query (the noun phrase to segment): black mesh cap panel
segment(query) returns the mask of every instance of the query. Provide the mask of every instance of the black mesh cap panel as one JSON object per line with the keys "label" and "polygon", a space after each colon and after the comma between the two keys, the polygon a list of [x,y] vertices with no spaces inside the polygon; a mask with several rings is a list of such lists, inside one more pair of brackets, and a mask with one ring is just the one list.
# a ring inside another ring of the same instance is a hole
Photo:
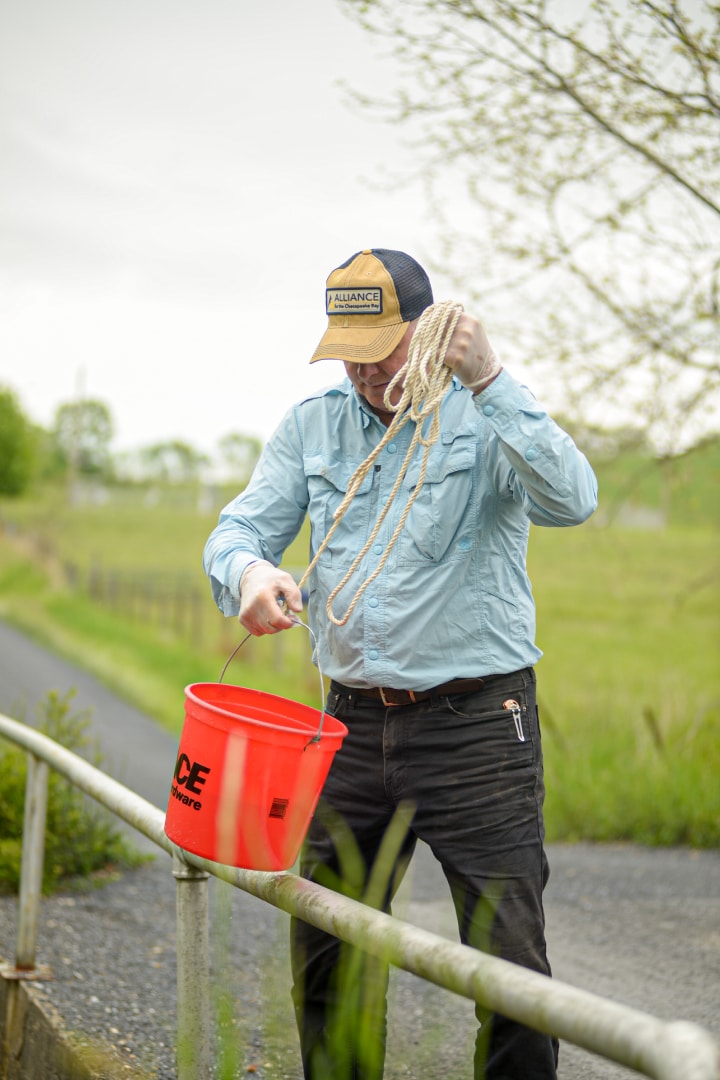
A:
{"label": "black mesh cap panel", "polygon": [[392,277],[396,287],[402,321],[407,322],[419,317],[425,309],[433,303],[433,294],[429,279],[424,269],[410,256],[402,252],[390,249],[372,249],[372,254],[380,260]]}

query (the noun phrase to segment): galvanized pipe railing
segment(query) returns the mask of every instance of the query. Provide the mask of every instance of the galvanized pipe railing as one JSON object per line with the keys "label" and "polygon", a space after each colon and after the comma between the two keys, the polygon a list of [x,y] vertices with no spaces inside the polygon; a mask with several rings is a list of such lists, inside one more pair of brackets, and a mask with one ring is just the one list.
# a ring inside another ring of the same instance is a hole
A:
{"label": "galvanized pipe railing", "polygon": [[[207,885],[209,873],[401,968],[477,1002],[483,1006],[659,1080],[720,1080],[720,1046],[704,1028],[688,1022],[667,1022],[435,935],[288,873],[250,871],[223,866],[179,850],[164,833],[165,813],[36,730],[0,714],[0,734],[55,770],[173,856],[173,869],[177,884],[178,1017],[178,1073],[180,1080],[203,1080],[210,1072],[209,1018],[208,919]],[[28,779],[28,801],[36,801],[37,811],[26,811],[22,874],[36,883],[26,885],[25,902],[30,909],[40,901],[37,887],[38,829],[27,823],[40,820],[37,770],[33,770],[33,779]],[[35,963],[37,911],[24,910],[21,902],[16,963]]]}

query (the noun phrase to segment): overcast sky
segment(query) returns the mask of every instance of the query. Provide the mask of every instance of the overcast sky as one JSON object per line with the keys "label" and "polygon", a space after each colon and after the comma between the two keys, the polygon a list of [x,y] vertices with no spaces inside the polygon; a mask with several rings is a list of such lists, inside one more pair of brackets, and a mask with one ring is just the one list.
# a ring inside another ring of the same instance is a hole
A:
{"label": "overcast sky", "polygon": [[[115,451],[178,437],[210,453],[221,436],[235,430],[267,438],[285,409],[309,388],[338,380],[340,364],[307,362],[325,326],[324,285],[328,272],[360,248],[383,245],[408,250],[422,261],[430,257],[438,234],[418,190],[377,190],[373,181],[411,154],[398,145],[399,131],[351,110],[337,84],[343,77],[364,92],[392,82],[393,64],[375,41],[348,19],[334,0],[62,0],[5,0],[0,12],[0,381],[16,392],[27,415],[48,427],[59,404],[79,395],[107,402],[116,425]],[[449,297],[441,277],[433,276],[437,299]]]}

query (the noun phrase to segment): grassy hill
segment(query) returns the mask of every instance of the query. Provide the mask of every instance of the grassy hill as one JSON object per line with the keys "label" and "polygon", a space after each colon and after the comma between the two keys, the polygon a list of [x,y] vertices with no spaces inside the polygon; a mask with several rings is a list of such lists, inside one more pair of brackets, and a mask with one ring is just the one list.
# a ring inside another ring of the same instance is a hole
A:
{"label": "grassy hill", "polygon": [[[720,839],[720,663],[720,588],[718,556],[720,440],[661,466],[637,455],[595,462],[601,489],[601,507],[591,522],[575,530],[532,530],[529,563],[538,606],[538,641],[545,654],[537,667],[548,786],[547,829],[553,839],[633,840],[647,843],[716,845]],[[53,489],[17,501],[0,501],[0,617],[13,622],[73,660],[94,670],[106,683],[172,730],[181,730],[184,686],[192,681],[217,680],[225,660],[242,635],[236,621],[223,619],[213,606],[200,564],[203,543],[232,491],[109,490],[80,506],[69,508],[63,490]],[[308,636],[302,628],[276,637],[248,641],[235,659],[226,679],[316,704],[321,696],[317,674],[311,666]],[[305,568],[308,538],[303,534],[287,554],[286,565]]]}

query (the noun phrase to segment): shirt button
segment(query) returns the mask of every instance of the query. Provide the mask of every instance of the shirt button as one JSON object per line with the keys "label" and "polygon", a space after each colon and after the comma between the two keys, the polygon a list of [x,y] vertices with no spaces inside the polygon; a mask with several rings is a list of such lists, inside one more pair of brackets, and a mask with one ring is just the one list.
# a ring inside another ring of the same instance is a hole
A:
{"label": "shirt button", "polygon": [[533,447],[529,447],[525,453],[525,459],[528,461],[532,461],[536,459],[538,455],[537,449]]}
{"label": "shirt button", "polygon": [[493,405],[488,404],[483,407],[483,412],[485,416],[489,417],[493,415],[495,411],[495,409]]}
{"label": "shirt button", "polygon": [[397,453],[397,448],[395,444],[392,443],[387,446],[387,451],[389,454],[393,454]]}
{"label": "shirt button", "polygon": [[368,658],[373,661],[378,659],[379,654],[376,649],[371,649],[368,653]]}
{"label": "shirt button", "polygon": [[376,608],[378,606],[379,602],[377,598],[373,597],[368,600],[368,606],[372,608]]}
{"label": "shirt button", "polygon": [[384,550],[384,546],[379,543],[375,544],[375,545],[373,550],[375,554],[381,555],[382,554]]}

